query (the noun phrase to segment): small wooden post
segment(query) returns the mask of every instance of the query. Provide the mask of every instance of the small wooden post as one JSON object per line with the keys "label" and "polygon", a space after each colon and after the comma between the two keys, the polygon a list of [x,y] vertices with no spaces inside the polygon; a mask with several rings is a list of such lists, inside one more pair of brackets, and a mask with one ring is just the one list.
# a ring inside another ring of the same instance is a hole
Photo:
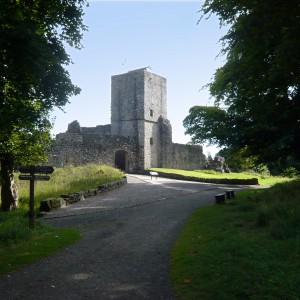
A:
{"label": "small wooden post", "polygon": [[34,224],[34,173],[32,172],[31,171],[30,175],[32,179],[30,179],[30,191],[29,208],[29,227],[30,229],[34,229],[35,225]]}
{"label": "small wooden post", "polygon": [[37,174],[49,174],[53,173],[54,170],[52,166],[22,166],[18,168],[21,173],[28,173],[26,174],[20,174],[19,177],[20,180],[29,180],[30,182],[30,189],[29,210],[29,228],[33,230],[35,226],[34,221],[34,190],[35,180],[44,180],[48,181],[50,178],[50,176],[44,175],[34,175]]}

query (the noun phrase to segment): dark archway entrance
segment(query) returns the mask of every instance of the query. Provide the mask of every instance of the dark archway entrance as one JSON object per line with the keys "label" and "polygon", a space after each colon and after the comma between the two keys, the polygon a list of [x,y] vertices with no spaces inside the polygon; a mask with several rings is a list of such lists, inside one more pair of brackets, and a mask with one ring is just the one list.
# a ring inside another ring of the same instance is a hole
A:
{"label": "dark archway entrance", "polygon": [[126,151],[122,150],[117,150],[115,153],[115,164],[117,168],[122,170],[123,171],[128,172],[128,153]]}

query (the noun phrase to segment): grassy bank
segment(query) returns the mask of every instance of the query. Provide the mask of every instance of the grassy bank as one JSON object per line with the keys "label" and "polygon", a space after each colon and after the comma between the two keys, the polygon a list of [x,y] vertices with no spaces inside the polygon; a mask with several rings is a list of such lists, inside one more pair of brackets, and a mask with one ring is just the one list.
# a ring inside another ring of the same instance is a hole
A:
{"label": "grassy bank", "polygon": [[[109,166],[93,164],[88,164],[81,166],[66,166],[62,168],[55,168],[55,171],[50,175],[51,179],[48,181],[35,181],[35,199],[36,207],[38,207],[41,200],[44,200],[51,197],[58,197],[62,194],[70,193],[95,188],[102,184],[120,180],[125,174],[119,170]],[[29,181],[22,181],[18,180],[18,174],[16,174],[15,179],[19,192],[21,207],[27,207],[29,200]]]}
{"label": "grassy bank", "polygon": [[152,168],[150,169],[159,172],[178,174],[180,175],[187,176],[202,178],[229,179],[246,179],[257,178],[260,185],[268,185],[285,182],[290,181],[291,181],[291,179],[287,177],[277,176],[271,176],[263,175],[255,173],[222,173],[211,170],[196,170],[192,171],[172,169],[162,168]]}
{"label": "grassy bank", "polygon": [[[19,189],[20,201],[20,209],[7,213],[0,212],[0,275],[48,255],[76,241],[80,238],[80,234],[77,230],[71,229],[61,229],[53,228],[37,221],[36,226],[34,230],[29,230],[28,225],[29,181],[19,181],[16,173],[16,182]],[[51,197],[55,197],[64,194],[94,188],[102,184],[120,180],[124,175],[124,173],[111,167],[93,164],[75,167],[69,166],[62,168],[56,168],[49,181],[36,181],[35,186],[35,207],[38,208],[40,201]]]}
{"label": "grassy bank", "polygon": [[251,190],[238,193],[237,198],[225,205],[212,205],[201,208],[189,219],[178,238],[172,254],[172,269],[171,276],[179,299],[299,299],[300,293],[300,182],[296,181],[277,185],[268,190]]}

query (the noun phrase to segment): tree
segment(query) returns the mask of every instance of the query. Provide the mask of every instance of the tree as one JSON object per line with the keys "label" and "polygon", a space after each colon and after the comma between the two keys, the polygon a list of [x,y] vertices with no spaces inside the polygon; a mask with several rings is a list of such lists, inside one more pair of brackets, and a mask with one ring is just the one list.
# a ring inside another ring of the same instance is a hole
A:
{"label": "tree", "polygon": [[257,171],[257,168],[258,164],[256,163],[257,159],[257,157],[251,156],[246,155],[245,153],[247,153],[247,149],[240,149],[222,148],[217,155],[224,157],[231,170],[235,172],[250,171],[250,170]]}
{"label": "tree", "polygon": [[214,144],[218,143],[221,147],[227,143],[226,139],[229,134],[228,127],[223,126],[226,122],[227,115],[226,111],[221,109],[217,107],[199,106],[193,106],[189,111],[189,115],[184,119],[183,124],[186,129],[185,133],[190,135],[192,138],[192,143],[197,144],[201,144],[207,142],[210,144]]}
{"label": "tree", "polygon": [[[225,55],[227,59],[224,65],[215,72],[212,82],[208,84],[211,94],[215,99],[215,106],[222,107],[226,113],[223,122],[223,126],[226,130],[226,135],[219,135],[219,125],[215,129],[212,125],[210,135],[215,137],[213,141],[218,144],[235,149],[247,149],[245,154],[249,156],[256,156],[259,162],[268,163],[292,161],[296,163],[300,161],[300,53],[300,5],[299,0],[285,0],[246,1],[242,0],[231,1],[205,0],[202,9],[202,17],[212,14],[217,14],[221,25],[229,25],[229,30],[221,40],[223,45],[221,53]],[[192,124],[185,123],[188,133]],[[198,128],[204,138],[203,128]],[[206,119],[212,121],[211,116],[206,115]]]}
{"label": "tree", "polygon": [[1,209],[7,211],[16,206],[13,185],[13,168],[15,164],[36,162],[45,156],[45,150],[51,141],[49,114],[56,107],[63,108],[68,101],[69,97],[79,93],[80,89],[71,82],[69,74],[65,67],[72,62],[64,47],[65,43],[80,50],[82,33],[86,28],[83,22],[83,9],[87,4],[87,0],[53,0],[49,1],[39,0],[28,1],[24,0],[0,0],[0,93],[0,144],[1,178],[2,187],[1,192]]}

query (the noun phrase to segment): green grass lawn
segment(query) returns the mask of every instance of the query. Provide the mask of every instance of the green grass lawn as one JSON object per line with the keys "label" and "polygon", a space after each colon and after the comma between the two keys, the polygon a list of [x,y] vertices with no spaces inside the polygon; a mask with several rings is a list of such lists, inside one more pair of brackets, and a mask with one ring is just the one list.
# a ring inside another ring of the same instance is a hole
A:
{"label": "green grass lawn", "polygon": [[222,173],[211,170],[196,170],[192,171],[172,169],[162,168],[152,168],[150,169],[159,172],[178,174],[180,175],[187,176],[202,178],[215,178],[220,179],[218,178],[229,179],[246,179],[257,178],[260,185],[269,185],[284,182],[290,181],[291,179],[287,177],[275,176],[265,176],[253,173]]}
{"label": "green grass lawn", "polygon": [[277,185],[267,190],[250,190],[238,193],[236,199],[230,201],[224,205],[212,205],[201,208],[192,215],[182,230],[173,249],[171,263],[171,276],[178,299],[254,299],[300,299],[300,181]]}

